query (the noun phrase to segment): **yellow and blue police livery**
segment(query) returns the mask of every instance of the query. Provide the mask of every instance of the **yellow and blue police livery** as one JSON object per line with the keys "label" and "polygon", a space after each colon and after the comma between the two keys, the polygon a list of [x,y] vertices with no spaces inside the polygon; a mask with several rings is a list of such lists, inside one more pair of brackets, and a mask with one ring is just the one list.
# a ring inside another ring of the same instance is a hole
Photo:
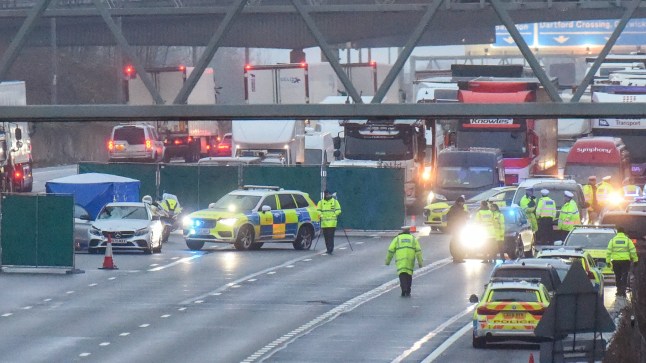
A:
{"label": "yellow and blue police livery", "polygon": [[231,243],[239,250],[252,250],[261,248],[266,242],[291,242],[296,250],[310,249],[315,235],[320,231],[320,216],[315,204],[307,193],[294,190],[283,190],[278,187],[260,186],[244,186],[243,188],[230,192],[208,208],[188,215],[184,220],[184,236],[188,247],[192,250],[200,250],[206,242],[225,243]]}

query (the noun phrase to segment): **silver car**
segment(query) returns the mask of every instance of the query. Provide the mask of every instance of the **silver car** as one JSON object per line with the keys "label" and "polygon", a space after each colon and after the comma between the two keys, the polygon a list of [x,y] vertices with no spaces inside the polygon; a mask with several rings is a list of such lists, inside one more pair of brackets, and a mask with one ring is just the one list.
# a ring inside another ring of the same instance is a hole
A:
{"label": "silver car", "polygon": [[162,249],[163,224],[159,216],[152,211],[150,205],[142,202],[114,202],[104,206],[88,231],[89,240],[88,253],[96,253],[100,250],[104,250],[110,237],[112,248],[116,250],[140,250],[147,254],[160,253]]}
{"label": "silver car", "polygon": [[76,251],[84,250],[88,248],[89,237],[88,232],[91,226],[92,222],[89,213],[81,206],[75,203],[74,208],[74,247]]}

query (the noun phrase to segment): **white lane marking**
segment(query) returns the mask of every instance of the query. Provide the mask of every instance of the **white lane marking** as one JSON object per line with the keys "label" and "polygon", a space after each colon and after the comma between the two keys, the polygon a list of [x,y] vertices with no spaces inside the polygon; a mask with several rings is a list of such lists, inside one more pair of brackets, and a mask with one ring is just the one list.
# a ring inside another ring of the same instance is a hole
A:
{"label": "white lane marking", "polygon": [[7,313],[0,315],[3,317],[8,317],[14,314],[12,313]]}
{"label": "white lane marking", "polygon": [[296,266],[293,265],[289,265],[284,267],[288,268],[292,268]]}
{"label": "white lane marking", "polygon": [[456,332],[438,347],[428,356],[421,363],[430,363],[434,361],[459,339],[470,330],[473,328],[473,324],[474,323],[470,322]]}
{"label": "white lane marking", "polygon": [[84,353],[79,354],[80,357],[86,357],[91,355],[91,353],[86,352]]}
{"label": "white lane marking", "polygon": [[[361,241],[355,243],[359,245],[363,244],[365,243]],[[378,236],[377,238],[379,238]]]}
{"label": "white lane marking", "polygon": [[172,257],[171,260],[176,260],[180,258],[181,257],[176,256],[174,257]]}
{"label": "white lane marking", "polygon": [[51,298],[47,298],[42,301],[47,302],[48,302],[52,300]]}
{"label": "white lane marking", "polygon": [[159,317],[163,318],[167,318],[171,316],[170,314],[165,314]]}
{"label": "white lane marking", "polygon": [[268,274],[266,275],[271,275],[276,274],[276,271],[271,271],[266,273]]}
{"label": "white lane marking", "polygon": [[92,283],[88,285],[89,287],[93,287],[98,285],[98,283]]}
{"label": "white lane marking", "polygon": [[[283,268],[289,265],[291,265],[304,260],[300,257],[292,260],[287,261],[282,264],[268,268],[240,278],[224,285],[211,291],[201,295],[187,299],[179,303],[178,305],[190,305],[196,300],[201,300],[213,295],[215,293],[220,292],[220,293],[225,291],[234,285],[241,284],[248,280],[268,273],[277,269]],[[311,255],[321,254],[318,252]],[[305,260],[313,260],[310,258]]]}
{"label": "white lane marking", "polygon": [[[399,285],[399,279],[393,279],[377,287],[351,299],[341,304],[301,326],[275,340],[245,359],[242,363],[249,363],[260,359],[264,361],[302,336],[307,334],[318,327],[330,322],[342,314],[350,312],[359,306],[376,298],[398,287]],[[444,266],[451,264],[452,258],[446,258],[430,264],[416,271],[413,278],[425,275]]]}
{"label": "white lane marking", "polygon": [[98,345],[100,346],[106,346],[110,345],[110,342],[103,342]]}
{"label": "white lane marking", "polygon": [[27,310],[32,309],[32,306],[26,306],[21,309]]}
{"label": "white lane marking", "polygon": [[348,249],[345,247],[340,247],[337,249],[342,250]]}
{"label": "white lane marking", "polygon": [[466,315],[473,311],[475,304],[473,304],[465,309],[459,313],[453,316],[437,327],[422,338],[413,344],[413,346],[405,351],[393,360],[391,363],[398,363],[403,361],[407,357],[414,352],[421,348],[423,344],[427,343],[430,340],[446,329],[452,324]]}
{"label": "white lane marking", "polygon": [[160,265],[156,263],[151,264],[149,266],[151,267],[155,267]]}
{"label": "white lane marking", "polygon": [[112,277],[108,278],[108,280],[114,280],[117,278],[115,277]]}
{"label": "white lane marking", "polygon": [[75,293],[75,291],[67,291],[66,294],[71,294]]}
{"label": "white lane marking", "polygon": [[184,307],[180,307],[182,308],[178,308],[178,311],[184,311],[188,308]]}
{"label": "white lane marking", "polygon": [[258,280],[254,278],[252,279],[248,279],[247,282],[254,282]]}
{"label": "white lane marking", "polygon": [[130,335],[130,333],[128,332],[124,332],[122,333],[121,333],[118,335],[124,337]]}
{"label": "white lane marking", "polygon": [[149,324],[142,324],[138,327],[143,328],[145,328],[151,325]]}
{"label": "white lane marking", "polygon": [[310,258],[306,258],[308,259],[304,259],[301,261],[308,262],[313,260]]}
{"label": "white lane marking", "polygon": [[239,288],[242,286],[240,285],[233,285],[232,288]]}
{"label": "white lane marking", "polygon": [[196,304],[200,304],[204,302],[204,300],[197,300],[193,302]]}
{"label": "white lane marking", "polygon": [[211,294],[213,296],[218,296],[222,294],[221,292],[216,292]]}
{"label": "white lane marking", "polygon": [[194,256],[182,258],[166,265],[164,265],[152,268],[147,270],[147,271],[152,272],[159,271],[173,266],[182,263],[187,263],[194,259],[202,257],[204,255],[192,255]]}

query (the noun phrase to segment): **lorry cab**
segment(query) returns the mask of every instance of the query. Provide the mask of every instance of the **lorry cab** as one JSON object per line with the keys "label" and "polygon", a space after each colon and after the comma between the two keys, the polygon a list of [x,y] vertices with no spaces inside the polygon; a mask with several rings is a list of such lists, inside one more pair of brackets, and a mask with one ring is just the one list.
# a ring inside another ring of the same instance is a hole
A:
{"label": "lorry cab", "polygon": [[461,149],[450,147],[438,152],[434,176],[434,195],[436,200],[447,200],[452,201],[462,195],[467,199],[479,193],[492,188],[504,185],[505,179],[505,172],[502,153],[500,149],[488,148],[469,148]]}
{"label": "lorry cab", "polygon": [[621,138],[609,137],[587,137],[578,139],[571,148],[567,156],[564,173],[574,179],[577,183],[586,184],[589,176],[596,176],[600,178],[607,176],[612,176],[611,180],[618,188],[623,180],[631,176],[631,167],[630,156],[624,143]]}
{"label": "lorry cab", "polygon": [[314,131],[312,129],[306,128],[305,139],[305,154],[304,165],[327,165],[334,160],[334,150],[333,140],[331,134],[326,132]]}

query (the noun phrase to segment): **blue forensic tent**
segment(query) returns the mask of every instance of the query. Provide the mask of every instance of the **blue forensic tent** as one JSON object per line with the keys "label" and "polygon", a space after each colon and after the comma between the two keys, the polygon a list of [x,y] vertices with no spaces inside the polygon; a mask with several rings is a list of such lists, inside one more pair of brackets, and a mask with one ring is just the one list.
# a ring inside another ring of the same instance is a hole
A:
{"label": "blue forensic tent", "polygon": [[85,208],[90,215],[91,219],[94,220],[104,205],[112,201],[123,202],[136,202],[140,201],[140,181],[133,179],[109,174],[93,173],[88,173],[69,176],[51,180],[46,183],[46,193],[69,194],[74,195],[75,203]]}

